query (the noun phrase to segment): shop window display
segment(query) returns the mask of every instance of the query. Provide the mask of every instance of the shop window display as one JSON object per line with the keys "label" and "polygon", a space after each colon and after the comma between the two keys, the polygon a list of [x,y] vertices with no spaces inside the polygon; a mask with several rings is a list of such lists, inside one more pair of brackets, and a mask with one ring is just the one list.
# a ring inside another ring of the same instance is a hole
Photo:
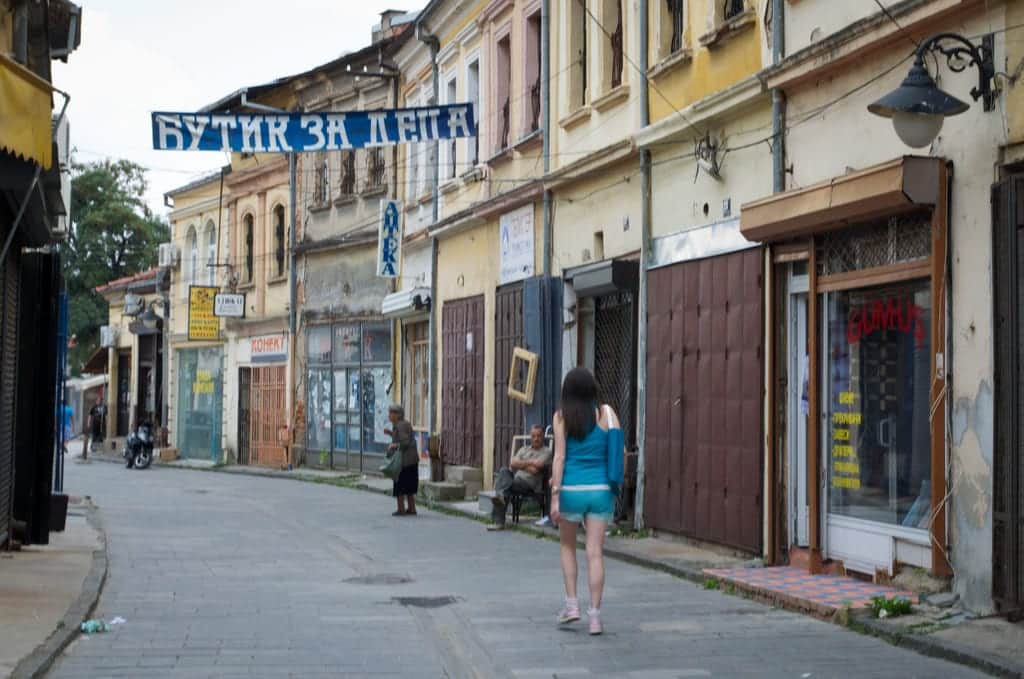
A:
{"label": "shop window display", "polygon": [[824,356],[827,373],[824,409],[827,419],[823,433],[829,473],[829,510],[832,514],[926,530],[931,514],[931,460],[929,402],[931,379],[931,290],[927,280],[894,285],[829,293],[826,297],[826,351]]}

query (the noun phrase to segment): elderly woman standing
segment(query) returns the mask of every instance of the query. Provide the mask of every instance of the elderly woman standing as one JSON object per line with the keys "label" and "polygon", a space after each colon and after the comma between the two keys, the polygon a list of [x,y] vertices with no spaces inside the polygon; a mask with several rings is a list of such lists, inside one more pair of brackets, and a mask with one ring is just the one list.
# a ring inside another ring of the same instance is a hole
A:
{"label": "elderly woman standing", "polygon": [[[392,516],[417,515],[415,497],[418,491],[418,470],[419,460],[412,426],[405,418],[404,408],[397,404],[389,407],[389,419],[393,426],[393,429],[385,429],[384,433],[392,437],[392,442],[388,450],[399,450],[401,457],[401,471],[394,481],[393,490],[393,496],[397,498],[397,510]],[[409,501],[406,509],[405,497]]]}

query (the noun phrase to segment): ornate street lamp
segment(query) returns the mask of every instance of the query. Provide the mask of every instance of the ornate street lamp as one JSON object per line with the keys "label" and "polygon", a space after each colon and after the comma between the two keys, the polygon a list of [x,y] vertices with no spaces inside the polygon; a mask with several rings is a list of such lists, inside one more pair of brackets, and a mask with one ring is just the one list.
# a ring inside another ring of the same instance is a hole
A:
{"label": "ornate street lamp", "polygon": [[915,148],[927,147],[933,142],[942,128],[945,117],[960,114],[968,110],[969,105],[939,88],[925,66],[925,57],[930,52],[943,55],[950,69],[959,73],[974,65],[979,70],[979,84],[970,92],[974,100],[984,99],[984,110],[992,111],[994,95],[992,85],[995,72],[993,57],[994,40],[992,35],[983,36],[982,45],[976,45],[962,36],[952,33],[942,33],[928,38],[916,49],[914,63],[901,86],[867,107],[870,112],[891,119],[897,134],[906,145]]}

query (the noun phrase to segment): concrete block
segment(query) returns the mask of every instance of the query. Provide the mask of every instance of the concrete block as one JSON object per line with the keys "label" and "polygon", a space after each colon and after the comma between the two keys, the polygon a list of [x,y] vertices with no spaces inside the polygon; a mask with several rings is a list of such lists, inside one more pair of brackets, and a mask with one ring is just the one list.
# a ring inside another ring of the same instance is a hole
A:
{"label": "concrete block", "polygon": [[434,501],[459,501],[465,498],[466,489],[464,485],[460,483],[446,482],[427,482],[420,485],[422,494],[426,499]]}
{"label": "concrete block", "polygon": [[480,511],[490,513],[492,509],[492,499],[496,494],[496,492],[492,490],[487,491],[482,491],[478,493],[478,504]]}
{"label": "concrete block", "polygon": [[157,459],[161,462],[169,462],[177,460],[179,456],[177,448],[163,448],[158,450],[157,455]]}
{"label": "concrete block", "polygon": [[480,483],[482,486],[483,478],[482,469],[464,466],[446,466],[446,480],[452,482],[469,483]]}
{"label": "concrete block", "polygon": [[483,489],[482,483],[474,481],[473,482],[467,481],[463,483],[466,489],[466,493],[465,495],[466,499],[470,499],[477,498]]}

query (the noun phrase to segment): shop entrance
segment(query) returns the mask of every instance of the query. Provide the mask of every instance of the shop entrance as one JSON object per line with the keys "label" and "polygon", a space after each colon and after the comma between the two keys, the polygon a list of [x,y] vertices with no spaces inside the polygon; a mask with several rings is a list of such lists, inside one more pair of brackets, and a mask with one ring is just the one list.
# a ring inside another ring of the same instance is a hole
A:
{"label": "shop entrance", "polygon": [[443,458],[446,464],[470,466],[479,468],[483,466],[483,449],[484,339],[484,295],[444,302],[442,318],[443,343],[442,347],[443,369],[442,394],[442,433],[441,446]]}
{"label": "shop entrance", "polygon": [[661,267],[649,272],[649,304],[644,515],[649,526],[757,554],[762,543],[763,441],[762,437],[763,255],[761,249],[749,249]]}
{"label": "shop entrance", "polygon": [[1024,282],[1021,259],[1024,254],[1024,211],[1020,207],[1024,194],[1024,175],[1011,175],[993,187],[992,198],[994,217],[993,227],[995,355],[995,437],[993,475],[993,597],[999,609],[1007,612],[1024,610],[1024,452],[1024,394],[1022,390],[1024,363],[1024,343],[1020,342],[1024,313]]}
{"label": "shop entrance", "polygon": [[[514,347],[524,347],[523,326],[523,283],[516,283],[498,288],[496,296],[495,327],[495,371],[494,390],[495,396],[494,471],[508,466],[513,437],[524,433],[524,405],[508,396],[508,378]],[[525,367],[519,361],[520,371],[525,373]]]}
{"label": "shop entrance", "polygon": [[121,437],[127,436],[129,432],[131,405],[131,373],[132,361],[130,352],[118,352],[116,422],[116,436]]}
{"label": "shop entrance", "polygon": [[786,420],[790,425],[789,435],[786,440],[788,457],[787,486],[789,490],[788,523],[787,529],[792,546],[807,547],[809,543],[809,523],[807,449],[807,419],[809,411],[809,372],[807,342],[808,280],[804,261],[801,274],[790,271],[787,311],[787,331],[788,335],[786,407],[787,415]]}
{"label": "shop entrance", "polygon": [[245,454],[248,464],[279,468],[287,465],[286,449],[281,440],[281,430],[286,424],[286,367],[282,365],[256,368],[250,368],[249,373],[247,419],[249,428],[246,439],[247,450]]}

